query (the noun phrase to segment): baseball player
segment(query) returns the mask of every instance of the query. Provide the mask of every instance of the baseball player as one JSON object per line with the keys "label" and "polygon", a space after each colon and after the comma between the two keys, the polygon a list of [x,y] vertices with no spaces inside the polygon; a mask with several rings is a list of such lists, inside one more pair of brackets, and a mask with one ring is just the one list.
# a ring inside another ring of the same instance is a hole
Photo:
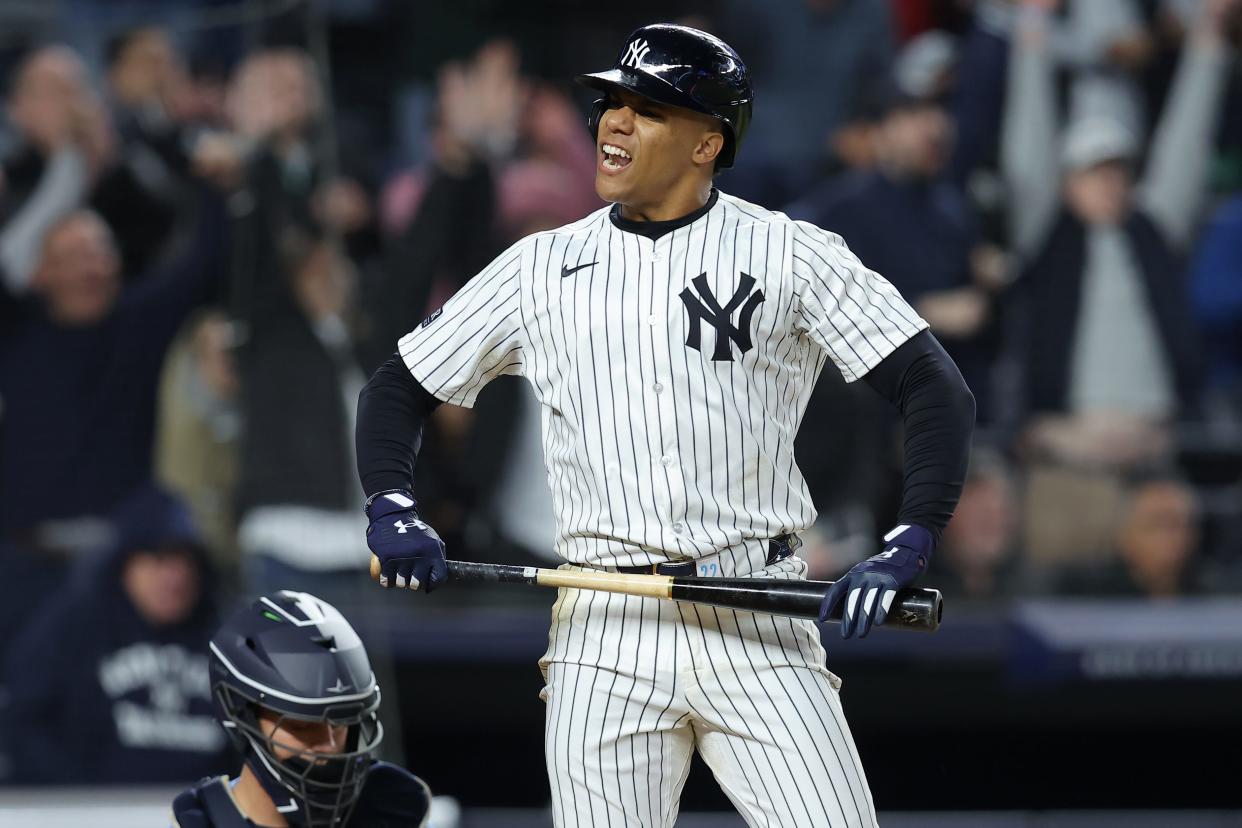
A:
{"label": "baseball player", "polygon": [[219,720],[245,761],[238,778],[208,777],[175,798],[172,823],[179,828],[252,828],[256,826],[406,828],[427,825],[431,794],[424,782],[400,767],[374,760],[383,734],[377,715],[381,695],[362,643],[350,623],[331,605],[307,593],[284,591],[260,598],[234,615],[211,640],[209,658],[212,694]]}
{"label": "baseball player", "polygon": [[[823,614],[843,602],[845,637],[883,623],[895,592],[921,574],[961,492],[973,419],[973,399],[952,362],[891,284],[862,265],[835,234],[726,195],[712,187],[715,171],[733,165],[750,119],[752,95],[746,68],[734,50],[710,34],[679,26],[653,24],[631,34],[612,69],[577,79],[602,93],[588,121],[597,142],[596,190],[611,205],[569,225],[521,239],[410,332],[361,394],[357,438],[360,474],[368,499],[368,544],[381,563],[381,585],[431,590],[446,579],[443,543],[415,511],[414,462],[423,420],[438,403],[472,406],[481,387],[502,373],[525,376],[541,404],[545,461],[557,516],[556,550],[569,568],[728,577],[804,578],[807,565],[792,552],[816,515],[792,450],[811,387],[828,359],[847,381],[861,378],[900,408],[906,427],[906,472],[902,508],[878,555],[851,568],[824,597]],[[590,591],[562,590],[555,605],[545,657],[546,757],[556,826],[672,826],[692,753],[698,749],[721,786],[751,826],[874,826],[872,797],[838,699],[840,680],[827,670],[817,627],[812,622]]]}

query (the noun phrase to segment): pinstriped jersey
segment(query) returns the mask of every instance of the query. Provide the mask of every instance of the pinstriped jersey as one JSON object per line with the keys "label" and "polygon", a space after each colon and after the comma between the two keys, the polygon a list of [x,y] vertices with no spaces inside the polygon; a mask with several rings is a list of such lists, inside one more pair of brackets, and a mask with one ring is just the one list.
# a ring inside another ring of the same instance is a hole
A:
{"label": "pinstriped jersey", "polygon": [[541,405],[544,456],[557,519],[557,552],[570,562],[597,566],[633,565],[701,557],[810,527],[817,515],[794,457],[794,440],[813,385],[828,358],[849,382],[861,377],[926,324],[885,279],[863,266],[838,235],[724,194],[716,194],[709,210],[655,240],[619,228],[607,207],[564,227],[526,237],[507,250],[398,343],[405,364],[424,388],[444,402],[472,407],[481,388],[502,373],[525,376]]}

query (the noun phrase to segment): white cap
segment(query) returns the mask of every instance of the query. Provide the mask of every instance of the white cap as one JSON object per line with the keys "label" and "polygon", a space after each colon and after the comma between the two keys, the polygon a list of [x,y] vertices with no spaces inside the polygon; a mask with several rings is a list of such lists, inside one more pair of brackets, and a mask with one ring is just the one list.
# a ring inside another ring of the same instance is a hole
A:
{"label": "white cap", "polygon": [[941,30],[928,30],[910,40],[897,56],[894,65],[893,72],[896,84],[900,91],[906,95],[921,99],[933,98],[942,91],[943,78],[953,67],[957,61],[957,42],[951,34]]}
{"label": "white cap", "polygon": [[1069,171],[1085,169],[1107,161],[1130,160],[1138,154],[1138,143],[1134,134],[1116,119],[1092,116],[1079,119],[1067,131],[1063,139],[1061,160],[1064,168]]}

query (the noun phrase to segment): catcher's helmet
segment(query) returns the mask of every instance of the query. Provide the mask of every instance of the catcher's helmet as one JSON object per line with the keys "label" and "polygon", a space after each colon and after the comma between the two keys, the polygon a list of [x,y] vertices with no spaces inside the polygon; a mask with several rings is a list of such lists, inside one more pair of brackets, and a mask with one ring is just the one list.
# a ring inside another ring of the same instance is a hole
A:
{"label": "catcher's helmet", "polygon": [[[753,96],[747,68],[734,50],[717,37],[693,28],[669,24],[655,24],[639,28],[629,36],[612,69],[575,77],[579,83],[606,92],[621,88],[660,102],[697,111],[720,119],[724,126],[725,144],[718,161],[719,168],[730,167],[750,121]],[[602,98],[594,102],[589,121],[592,134],[597,135],[600,120],[607,107],[607,98]]]}
{"label": "catcher's helmet", "polygon": [[[285,591],[262,597],[230,618],[211,640],[209,659],[212,691],[218,717],[232,741],[291,824],[313,826],[342,826],[359,796],[383,734],[377,716],[381,696],[361,639],[335,607],[307,593]],[[346,741],[340,753],[295,750],[292,756],[278,757],[279,742],[265,732],[259,720],[264,710],[278,717],[278,725],[288,719],[347,726]]]}

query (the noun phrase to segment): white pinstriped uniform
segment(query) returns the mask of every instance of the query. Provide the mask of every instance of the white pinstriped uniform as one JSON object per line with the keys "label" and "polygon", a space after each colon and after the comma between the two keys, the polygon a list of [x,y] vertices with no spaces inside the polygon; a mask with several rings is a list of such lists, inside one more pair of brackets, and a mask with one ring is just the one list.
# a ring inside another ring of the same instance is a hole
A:
{"label": "white pinstriped uniform", "polygon": [[[557,520],[557,552],[572,565],[602,568],[696,558],[703,574],[802,578],[806,567],[796,556],[766,567],[768,538],[807,529],[817,516],[792,450],[809,394],[828,357],[848,380],[857,379],[926,325],[886,280],[862,266],[837,235],[721,193],[707,213],[655,240],[616,228],[606,207],[566,227],[527,237],[508,249],[398,345],[406,364],[423,387],[445,402],[471,407],[484,384],[503,373],[528,379],[541,405],[545,459]],[[783,618],[566,589],[557,600],[544,667],[548,708],[546,750],[557,826],[672,826],[691,753],[696,746],[749,824],[757,826],[874,825],[873,805],[813,623]]]}

